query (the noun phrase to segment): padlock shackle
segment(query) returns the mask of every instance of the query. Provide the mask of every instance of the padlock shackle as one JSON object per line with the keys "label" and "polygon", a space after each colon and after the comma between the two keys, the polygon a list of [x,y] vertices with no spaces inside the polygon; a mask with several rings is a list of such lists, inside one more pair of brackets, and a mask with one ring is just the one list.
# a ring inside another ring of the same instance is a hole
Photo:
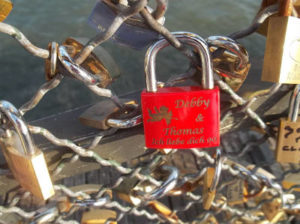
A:
{"label": "padlock shackle", "polygon": [[[202,87],[205,89],[214,89],[213,71],[212,62],[210,55],[209,48],[205,40],[196,34],[188,32],[173,32],[172,34],[177,38],[184,43],[194,47],[200,55],[202,67]],[[146,87],[148,92],[157,92],[157,84],[155,68],[156,66],[156,57],[158,52],[162,49],[170,45],[170,43],[165,39],[161,39],[148,48],[145,56],[145,60],[144,65],[145,63]]]}
{"label": "padlock shackle", "polygon": [[288,117],[290,121],[295,122],[297,121],[299,111],[300,97],[300,84],[296,84],[291,96],[289,107],[289,112]]}
{"label": "padlock shackle", "polygon": [[4,114],[9,120],[15,129],[18,135],[19,135],[20,141],[23,147],[24,151],[24,155],[32,155],[36,152],[33,141],[30,134],[27,126],[25,122],[22,117],[21,113],[16,109],[16,107],[9,102],[2,100],[4,101],[0,101],[0,112]]}

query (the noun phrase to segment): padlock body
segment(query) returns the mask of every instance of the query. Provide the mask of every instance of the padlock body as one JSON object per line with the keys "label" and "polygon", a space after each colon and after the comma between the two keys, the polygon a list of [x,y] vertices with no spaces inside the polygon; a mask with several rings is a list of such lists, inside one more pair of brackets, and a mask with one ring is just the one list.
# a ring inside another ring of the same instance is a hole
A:
{"label": "padlock body", "polygon": [[280,121],[280,125],[279,130],[277,143],[276,158],[277,161],[283,163],[300,163],[300,122],[293,122],[289,120],[285,119],[281,119]]}
{"label": "padlock body", "polygon": [[273,17],[269,19],[269,24],[266,45],[262,75],[262,80],[272,82],[292,84],[300,84],[300,19],[293,17]]}
{"label": "padlock body", "polygon": [[44,155],[41,151],[37,152],[34,156],[25,156],[11,150],[3,150],[6,160],[14,176],[19,183],[22,187],[30,192],[37,197],[43,200],[46,200],[55,194],[53,186],[48,170]]}
{"label": "padlock body", "polygon": [[219,90],[217,86],[210,90],[195,86],[191,86],[187,87],[177,87],[159,88],[157,92],[148,92],[144,90],[141,96],[143,117],[145,138],[146,147],[151,148],[171,148],[182,149],[193,148],[214,147],[219,145],[219,119],[220,113]]}
{"label": "padlock body", "polygon": [[[112,38],[112,40],[119,44],[127,46],[135,49],[140,50],[146,47],[159,39],[159,33],[137,22],[142,19],[138,14],[131,21],[130,19],[124,22],[115,33]],[[89,17],[88,21],[89,25],[96,29],[100,33],[105,33],[110,26],[113,22],[117,15],[117,11],[112,8],[109,4],[109,0],[101,0],[97,2],[97,3]]]}

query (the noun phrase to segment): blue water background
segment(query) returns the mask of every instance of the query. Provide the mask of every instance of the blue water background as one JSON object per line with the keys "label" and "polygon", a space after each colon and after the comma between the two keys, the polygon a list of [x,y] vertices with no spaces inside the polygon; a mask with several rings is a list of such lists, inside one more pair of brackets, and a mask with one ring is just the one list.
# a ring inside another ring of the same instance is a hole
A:
{"label": "blue water background", "polygon": [[[14,9],[5,21],[19,28],[35,45],[45,48],[49,42],[54,41],[61,43],[69,36],[92,38],[97,32],[87,25],[87,19],[97,0],[66,0],[62,1],[56,0],[14,0]],[[194,32],[205,38],[211,35],[225,35],[240,29],[250,24],[261,2],[257,0],[184,0],[171,0],[166,16],[165,26],[171,31],[189,31]],[[20,46],[17,41],[7,35],[0,33],[0,99],[9,100],[18,107],[30,99],[40,86],[45,82],[44,67],[44,61],[31,55]],[[77,81],[67,78],[56,89],[48,93],[38,106],[26,115],[26,119],[31,120],[74,108],[82,105],[97,102],[99,97],[90,92],[84,85]],[[111,88],[119,95],[141,89],[145,86],[144,71],[144,56],[146,50],[138,51],[108,41],[102,45],[112,56],[118,64],[121,72],[121,77],[112,84]],[[248,49],[253,65],[247,83],[241,90],[245,92],[256,89],[259,85],[261,64],[264,52],[265,38],[256,33],[240,41]],[[174,49],[168,48],[159,55],[157,68],[160,80],[166,80],[169,75],[181,73],[188,68],[188,61]]]}

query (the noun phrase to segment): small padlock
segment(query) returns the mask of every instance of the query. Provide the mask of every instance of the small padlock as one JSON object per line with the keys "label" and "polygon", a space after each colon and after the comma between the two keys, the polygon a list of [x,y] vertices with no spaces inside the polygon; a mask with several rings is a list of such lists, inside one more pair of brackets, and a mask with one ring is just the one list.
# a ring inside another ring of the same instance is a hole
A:
{"label": "small padlock", "polygon": [[247,190],[245,186],[245,181],[241,179],[236,179],[238,180],[235,180],[230,184],[227,186],[227,201],[230,206],[240,204],[247,202],[247,197],[246,199],[245,194],[247,194]]}
{"label": "small padlock", "polygon": [[298,120],[298,116],[300,96],[300,86],[298,83],[295,87],[290,100],[289,111],[288,118],[282,118],[280,121],[279,131],[278,133],[276,153],[276,161],[283,163],[300,163],[300,123]]}
{"label": "small padlock", "polygon": [[79,119],[82,124],[95,128],[101,129],[102,130],[106,130],[113,127],[116,128],[128,128],[136,126],[142,123],[142,119],[140,114],[140,110],[136,102],[132,100],[122,99],[121,101],[123,104],[123,108],[118,108],[112,100],[104,100],[96,104],[89,108],[81,114]]}
{"label": "small padlock", "polygon": [[205,210],[209,210],[211,207],[213,201],[214,201],[216,193],[217,186],[219,181],[222,169],[221,152],[218,148],[216,152],[215,167],[208,167],[204,177],[203,192],[203,209]]}
{"label": "small padlock", "polygon": [[216,85],[214,88],[213,77],[212,62],[210,56],[208,45],[202,38],[195,34],[183,32],[177,32],[172,34],[182,41],[196,48],[201,57],[203,73],[202,78],[202,87],[196,86],[173,87],[157,88],[155,68],[155,61],[157,52],[170,44],[164,39],[162,39],[151,46],[146,53],[145,64],[146,81],[147,89],[142,92],[141,96],[143,117],[146,147],[151,148],[181,148],[179,149],[190,148],[213,147],[219,145],[219,110],[220,112],[219,89]]}
{"label": "small padlock", "polygon": [[234,40],[228,37],[224,36],[211,36],[206,39],[209,46],[209,48],[212,54],[219,48],[224,49],[224,51],[221,55],[213,56],[213,66],[214,70],[219,76],[223,78],[226,83],[235,91],[239,89],[244,82],[247,76],[250,69],[251,65],[249,61],[249,56],[247,51],[242,45],[238,43]]}
{"label": "small padlock", "polygon": [[269,19],[268,30],[265,53],[264,58],[264,62],[262,74],[262,80],[271,82],[291,84],[300,84],[300,19],[295,17],[289,16],[279,16],[277,17],[272,17]]}
{"label": "small padlock", "polygon": [[117,216],[117,213],[114,211],[113,210],[101,209],[96,208],[96,209],[93,208],[88,211],[85,211],[82,216],[81,220],[81,224],[117,224],[117,222],[115,221],[107,221],[110,220],[116,220]]}
{"label": "small padlock", "polygon": [[[266,217],[270,222],[271,223],[277,223],[282,220],[285,220],[286,218],[286,213],[283,211],[282,206],[282,199],[278,197],[279,198],[275,198],[270,202],[265,202],[262,206],[262,210]],[[265,195],[264,200],[267,200],[272,198],[272,196],[267,194],[269,192],[266,192],[266,197]]]}
{"label": "small padlock", "polygon": [[[21,115],[17,109],[10,103],[6,101],[0,101],[0,112],[4,115],[5,123],[5,128],[10,124],[14,127],[15,131],[11,131],[12,136],[7,136],[7,139],[0,139],[0,144],[9,167],[13,174],[16,179],[23,188],[29,191],[34,195],[39,198],[45,200],[49,198],[55,194],[54,190],[45,159],[43,154],[34,144],[26,124],[23,120]],[[10,140],[13,138],[13,141]]]}
{"label": "small padlock", "polygon": [[11,0],[0,0],[0,22],[4,21],[6,18],[10,13],[13,8],[13,2],[12,4]]}
{"label": "small padlock", "polygon": [[[113,36],[112,39],[118,43],[139,50],[144,48],[155,41],[159,39],[159,33],[151,29],[140,15],[135,15],[135,16],[128,18],[120,27]],[[89,24],[96,29],[101,33],[103,33],[109,28],[113,21],[116,17],[119,9],[125,9],[129,7],[122,4],[114,4],[112,0],[101,0],[97,2],[97,3],[89,17]],[[166,18],[162,17],[157,20],[160,24],[164,24],[165,19]],[[146,8],[151,12],[154,11],[149,7]]]}

